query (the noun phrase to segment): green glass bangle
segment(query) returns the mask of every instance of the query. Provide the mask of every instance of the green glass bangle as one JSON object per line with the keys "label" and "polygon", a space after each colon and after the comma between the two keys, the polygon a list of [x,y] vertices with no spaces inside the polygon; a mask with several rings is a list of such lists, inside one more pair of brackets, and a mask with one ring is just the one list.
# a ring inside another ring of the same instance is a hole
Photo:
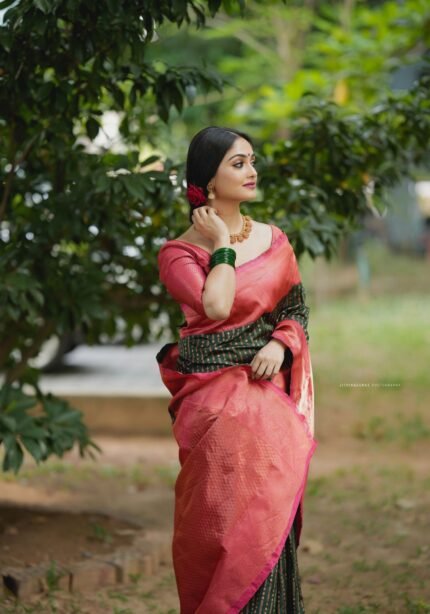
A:
{"label": "green glass bangle", "polygon": [[225,263],[231,265],[235,269],[236,252],[231,248],[225,247],[216,249],[211,256],[210,263],[210,269],[211,269],[218,264]]}
{"label": "green glass bangle", "polygon": [[212,253],[212,257],[214,257],[220,254],[226,254],[231,255],[235,260],[237,253],[236,255],[236,251],[232,248],[226,247],[223,247],[219,248]]}
{"label": "green glass bangle", "polygon": [[224,260],[230,261],[234,263],[236,258],[233,255],[229,254],[217,254],[211,257],[211,261]]}
{"label": "green glass bangle", "polygon": [[235,263],[235,259],[233,256],[229,255],[218,255],[212,258],[211,257],[211,262],[222,260],[230,261],[234,263]]}
{"label": "green glass bangle", "polygon": [[216,265],[225,263],[231,265],[234,269],[235,267],[235,266],[233,262],[225,260],[226,261],[221,261],[211,262],[210,265],[210,269],[214,268]]}
{"label": "green glass bangle", "polygon": [[215,250],[211,257],[212,259],[219,258],[230,258],[233,260],[237,259],[236,258],[236,253],[233,248],[232,250],[230,247],[220,247],[219,249]]}
{"label": "green glass bangle", "polygon": [[217,258],[219,259],[211,260],[210,264],[213,265],[215,265],[221,263],[226,263],[230,264],[234,266],[235,264],[231,259],[225,258]]}

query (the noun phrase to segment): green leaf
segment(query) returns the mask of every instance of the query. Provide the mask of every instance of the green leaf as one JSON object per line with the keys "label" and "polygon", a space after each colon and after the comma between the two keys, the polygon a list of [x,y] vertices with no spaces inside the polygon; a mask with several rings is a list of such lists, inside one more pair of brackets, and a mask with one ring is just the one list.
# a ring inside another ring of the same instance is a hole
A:
{"label": "green leaf", "polygon": [[148,166],[148,165],[152,164],[157,161],[160,160],[160,156],[156,155],[152,155],[145,159],[140,165],[142,167]]}
{"label": "green leaf", "polygon": [[24,446],[30,453],[36,461],[40,461],[43,457],[44,449],[40,441],[26,436],[22,436],[21,439]]}
{"label": "green leaf", "polygon": [[171,85],[171,86],[168,91],[169,91],[169,96],[171,103],[175,106],[179,113],[182,111],[183,105],[183,97],[181,92],[177,86],[175,85]]}
{"label": "green leaf", "polygon": [[37,403],[37,399],[22,394],[19,398],[16,398],[11,401],[7,409],[8,411],[12,411],[14,412],[22,410],[26,410],[34,407]]}
{"label": "green leaf", "polygon": [[21,436],[29,437],[34,439],[38,439],[38,438],[42,439],[46,437],[47,433],[46,429],[39,427],[35,426],[31,426],[21,430],[20,428],[19,431]]}
{"label": "green leaf", "polygon": [[99,123],[94,117],[90,117],[87,121],[86,124],[86,129],[88,137],[92,140],[94,140],[97,136],[100,128],[100,124]]}
{"label": "green leaf", "polygon": [[38,303],[39,305],[43,305],[45,301],[43,294],[37,289],[35,288],[34,287],[31,291],[31,293],[34,298]]}
{"label": "green leaf", "polygon": [[123,109],[125,100],[124,94],[120,88],[116,87],[115,87],[112,92],[114,100],[121,109]]}
{"label": "green leaf", "polygon": [[16,2],[16,0],[3,0],[1,1],[0,2],[0,10],[3,10],[7,8]]}
{"label": "green leaf", "polygon": [[42,403],[44,409],[50,418],[54,418],[60,415],[64,409],[66,405],[65,401],[57,399],[57,398],[50,394],[43,398]]}
{"label": "green leaf", "polygon": [[49,0],[33,0],[35,6],[45,14],[47,14],[51,12],[54,12],[56,8],[55,3]]}
{"label": "green leaf", "polygon": [[16,428],[16,421],[14,417],[5,415],[4,414],[0,414],[0,424],[3,424],[11,433],[15,432]]}
{"label": "green leaf", "polygon": [[148,194],[144,184],[144,180],[138,175],[129,174],[131,175],[125,175],[121,177],[122,181],[130,195],[139,200],[143,200],[147,198]]}
{"label": "green leaf", "polygon": [[76,410],[70,410],[64,411],[63,409],[63,412],[57,416],[56,416],[55,420],[55,424],[60,424],[73,422],[77,422],[82,413]]}
{"label": "green leaf", "polygon": [[219,9],[221,5],[221,0],[208,0],[208,3],[209,11],[212,17],[216,14]]}
{"label": "green leaf", "polygon": [[18,472],[22,464],[23,460],[23,453],[22,449],[20,445],[16,440],[12,440],[5,438],[3,442],[5,448],[5,452],[2,466],[4,471],[12,470],[16,473]]}
{"label": "green leaf", "polygon": [[5,281],[6,287],[13,289],[26,290],[30,288],[35,285],[34,281],[26,272],[22,271],[20,272],[12,273],[6,277]]}

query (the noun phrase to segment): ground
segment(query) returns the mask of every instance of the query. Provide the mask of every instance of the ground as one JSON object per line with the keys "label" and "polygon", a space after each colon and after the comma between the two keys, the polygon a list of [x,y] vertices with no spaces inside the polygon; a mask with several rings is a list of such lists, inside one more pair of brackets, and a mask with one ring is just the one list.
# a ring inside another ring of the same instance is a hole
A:
{"label": "ground", "polygon": [[[393,443],[354,438],[343,439],[336,442],[324,436],[319,442],[312,464],[305,505],[305,521],[298,555],[305,601],[309,614],[377,612],[430,612],[430,589],[427,582],[430,554],[427,538],[429,529],[428,507],[430,502],[429,479],[426,456],[428,441],[415,442],[413,450]],[[4,600],[2,612],[39,612],[143,614],[147,612],[170,614],[179,612],[173,569],[170,563],[161,567],[157,575],[128,586],[118,586],[83,595],[70,595],[56,591],[45,597],[40,605],[26,610]],[[64,459],[64,473],[57,470],[43,476],[44,488],[53,493],[70,489],[76,496],[77,486],[83,491],[82,498],[94,488],[99,491],[101,482],[109,492],[119,493],[129,488],[131,472],[115,476],[117,490],[112,491],[112,481],[104,476],[100,468],[87,468],[86,478],[82,478],[84,463],[75,459]],[[16,533],[8,536],[9,552],[16,557],[21,543],[25,562],[35,561],[41,556],[39,531]],[[89,525],[74,523],[75,535],[81,530],[81,541],[76,541],[77,554],[82,548],[95,552],[94,548],[104,544],[102,531],[91,533]],[[72,526],[69,518],[61,533],[51,532],[42,552],[50,552],[53,558],[62,558],[67,535],[66,529]],[[139,452],[139,440],[133,440],[124,446],[123,469],[135,467]],[[112,440],[98,439],[105,452],[105,475],[109,463],[118,463],[118,445]],[[157,450],[166,460],[175,461],[175,441],[157,439]],[[41,477],[28,470],[24,486],[32,485],[37,491],[41,485]],[[2,512],[3,521],[8,527],[19,526],[16,518],[10,519]],[[107,526],[105,535],[115,535],[115,528]],[[38,524],[37,514],[32,521],[39,527],[46,523]],[[168,491],[173,489],[166,481],[163,487]],[[142,439],[141,448],[150,443]],[[165,515],[170,518],[171,511],[166,508]],[[7,490],[11,482],[2,484]],[[96,524],[103,526],[99,517]],[[3,549],[2,560],[7,560]]]}
{"label": "ground", "polygon": [[[312,460],[305,501],[303,530],[298,556],[307,614],[430,613],[430,583],[427,578],[430,565],[430,478],[428,456],[430,437],[430,384],[428,374],[430,359],[430,293],[418,292],[373,297],[365,300],[351,297],[320,305],[311,312],[310,340],[315,384],[317,449]],[[159,526],[168,531],[172,522],[174,483],[178,468],[176,442],[171,438],[97,439],[105,454],[97,463],[80,460],[75,453],[36,468],[29,462],[18,477],[3,475],[0,486],[2,510],[6,504],[60,506],[75,511],[108,510],[123,523],[95,529],[82,523],[83,538],[76,550],[104,547],[105,537],[129,538],[115,530],[132,530],[133,523],[150,527]],[[52,591],[37,605],[14,604],[11,599],[0,600],[0,611],[5,613],[124,614],[179,614],[179,609],[172,564],[166,564],[153,577],[139,578],[132,584],[80,595]],[[0,513],[6,533],[0,547],[3,562],[20,553],[29,562],[36,557],[35,532],[26,533],[23,550],[17,546],[24,537],[15,519]],[[51,544],[61,550],[63,530]],[[102,525],[99,516],[94,525]]]}

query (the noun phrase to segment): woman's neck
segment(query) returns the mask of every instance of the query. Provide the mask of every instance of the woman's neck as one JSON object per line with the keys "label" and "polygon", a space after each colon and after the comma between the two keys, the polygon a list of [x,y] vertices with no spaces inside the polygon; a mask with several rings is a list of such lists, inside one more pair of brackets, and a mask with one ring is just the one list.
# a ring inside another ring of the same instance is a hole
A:
{"label": "woman's neck", "polygon": [[228,206],[226,206],[221,203],[217,203],[215,199],[211,205],[217,210],[218,214],[227,226],[230,234],[239,233],[242,228],[243,222],[239,204],[233,208],[230,202]]}

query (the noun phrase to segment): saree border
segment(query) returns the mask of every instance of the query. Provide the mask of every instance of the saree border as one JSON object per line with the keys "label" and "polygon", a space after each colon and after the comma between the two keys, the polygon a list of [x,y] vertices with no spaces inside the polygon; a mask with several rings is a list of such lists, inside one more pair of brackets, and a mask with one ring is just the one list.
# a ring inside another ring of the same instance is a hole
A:
{"label": "saree border", "polygon": [[277,563],[280,557],[287,538],[289,534],[300,503],[305,490],[309,469],[311,459],[318,443],[315,440],[310,449],[306,459],[305,472],[300,488],[297,493],[293,503],[292,511],[288,520],[287,527],[283,534],[280,543],[272,554],[269,560],[248,588],[242,594],[235,604],[228,609],[226,614],[238,614],[254,595],[273,570]]}
{"label": "saree border", "polygon": [[[308,423],[304,415],[299,412],[294,401],[287,404],[292,407],[296,415],[305,427],[305,431],[312,443],[306,458],[304,475],[300,487],[297,492],[292,507],[292,511],[288,520],[286,528],[282,536],[280,543],[272,554],[269,560],[248,588],[244,591],[239,599],[229,609],[225,614],[239,614],[241,610],[249,601],[267,578],[277,564],[286,540],[288,536],[299,506],[302,501],[307,483],[310,464],[312,457],[319,442],[315,438],[312,434]],[[260,383],[271,388],[282,398],[287,397],[290,402],[292,398],[277,385],[270,381],[261,379]]]}

